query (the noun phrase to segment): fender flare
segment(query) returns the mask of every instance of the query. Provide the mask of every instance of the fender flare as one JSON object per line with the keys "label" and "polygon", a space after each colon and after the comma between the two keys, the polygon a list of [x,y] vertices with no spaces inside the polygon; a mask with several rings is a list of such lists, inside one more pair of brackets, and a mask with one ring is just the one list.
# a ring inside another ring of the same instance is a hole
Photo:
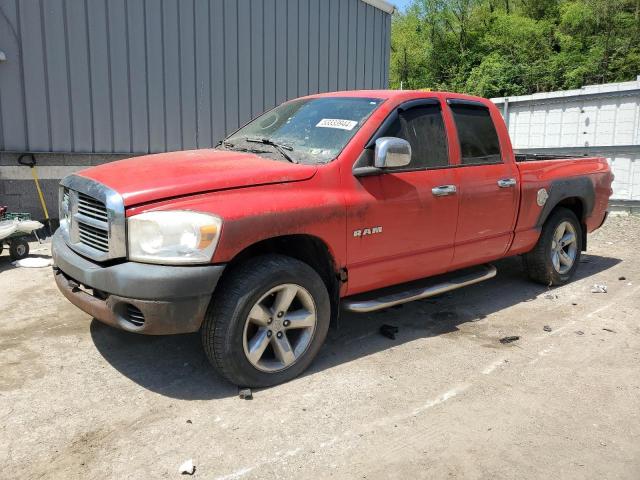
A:
{"label": "fender flare", "polygon": [[544,224],[551,213],[563,200],[570,198],[578,198],[582,202],[583,210],[582,218],[578,218],[582,224],[586,218],[590,216],[593,210],[595,202],[595,188],[592,181],[589,177],[574,177],[570,178],[553,180],[549,186],[548,191],[548,198],[538,217],[536,224],[536,228],[541,229]]}

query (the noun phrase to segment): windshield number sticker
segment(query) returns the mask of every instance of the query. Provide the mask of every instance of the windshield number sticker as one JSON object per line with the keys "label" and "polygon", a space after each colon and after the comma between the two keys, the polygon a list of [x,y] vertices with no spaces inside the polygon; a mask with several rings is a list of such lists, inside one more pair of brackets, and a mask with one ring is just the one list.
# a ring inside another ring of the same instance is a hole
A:
{"label": "windshield number sticker", "polygon": [[339,119],[332,119],[326,118],[321,120],[317,123],[316,127],[321,128],[330,128],[346,130],[350,131],[354,129],[358,122],[353,120]]}

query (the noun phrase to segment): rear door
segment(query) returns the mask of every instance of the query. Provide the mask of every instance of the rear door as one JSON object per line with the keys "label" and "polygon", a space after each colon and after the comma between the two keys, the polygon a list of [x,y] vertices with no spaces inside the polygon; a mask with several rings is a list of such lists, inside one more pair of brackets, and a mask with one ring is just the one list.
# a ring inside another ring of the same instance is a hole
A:
{"label": "rear door", "polygon": [[448,103],[454,122],[460,148],[459,166],[456,170],[459,195],[459,205],[458,222],[455,238],[455,249],[452,268],[458,268],[492,260],[504,255],[510,242],[516,217],[519,191],[517,170],[514,163],[501,148],[498,135],[489,108],[482,103],[468,100],[449,99]]}
{"label": "rear door", "polygon": [[[458,202],[454,187],[447,193],[446,186],[455,187],[455,174],[450,164],[449,145],[440,103],[437,99],[413,100],[402,105],[387,119],[376,136],[397,137],[408,141],[412,148],[412,159],[408,166],[390,169],[374,176],[354,177],[355,188],[347,190],[356,194],[349,196],[347,208],[347,245],[350,294],[404,282],[446,271],[451,264],[457,219]],[[373,165],[373,149],[364,151],[358,163],[362,166]]]}

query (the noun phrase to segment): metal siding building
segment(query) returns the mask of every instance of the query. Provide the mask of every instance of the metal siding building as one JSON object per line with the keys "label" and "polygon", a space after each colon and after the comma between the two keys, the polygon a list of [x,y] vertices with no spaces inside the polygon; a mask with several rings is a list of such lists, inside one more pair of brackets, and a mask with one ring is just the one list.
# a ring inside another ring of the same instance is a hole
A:
{"label": "metal siding building", "polygon": [[17,155],[23,152],[39,152],[36,156],[51,210],[55,208],[57,180],[63,175],[92,164],[97,164],[135,154],[209,147],[253,117],[287,99],[318,92],[353,89],[383,88],[387,86],[392,5],[378,0],[0,0],[0,50],[7,57],[0,65],[0,203],[41,216],[28,167],[17,166]]}
{"label": "metal siding building", "polygon": [[546,150],[565,154],[597,156],[607,157],[615,176],[612,199],[617,201],[640,202],[640,76],[636,81],[587,86],[580,89],[492,99],[502,110],[515,150],[522,152],[542,152]]}

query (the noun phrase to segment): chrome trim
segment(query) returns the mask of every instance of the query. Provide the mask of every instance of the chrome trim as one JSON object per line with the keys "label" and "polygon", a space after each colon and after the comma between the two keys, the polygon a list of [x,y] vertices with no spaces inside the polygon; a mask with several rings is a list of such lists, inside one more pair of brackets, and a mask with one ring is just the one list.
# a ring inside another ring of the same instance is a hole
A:
{"label": "chrome trim", "polygon": [[[126,223],[124,201],[121,195],[114,190],[94,180],[73,174],[61,179],[59,198],[62,199],[64,194],[64,188],[68,188],[70,213],[70,225],[62,229],[64,241],[70,248],[82,255],[97,261],[102,261],[126,257]],[[108,235],[108,252],[103,252],[81,243],[79,230],[77,225],[78,221],[99,229],[106,230]],[[88,217],[78,212],[78,192],[84,194],[101,202],[106,206],[108,221],[104,222],[97,219]]]}
{"label": "chrome trim", "polygon": [[397,293],[393,293],[376,298],[365,300],[353,300],[345,299],[342,304],[344,309],[351,312],[362,313],[366,313],[391,307],[397,305],[438,295],[443,293],[487,280],[494,277],[498,271],[494,265],[482,265],[483,269],[479,272],[473,272],[438,284]]}
{"label": "chrome trim", "polygon": [[410,143],[404,139],[393,137],[380,137],[375,141],[374,166],[378,168],[401,167],[408,165],[411,161],[412,151]]}
{"label": "chrome trim", "polygon": [[74,214],[75,218],[83,223],[99,229],[108,230],[107,222],[101,221],[78,212]]}
{"label": "chrome trim", "polygon": [[58,197],[60,229],[63,231],[68,229],[68,225],[69,203],[70,200],[69,196],[69,192],[67,188],[59,185],[59,197]]}
{"label": "chrome trim", "polygon": [[432,194],[435,196],[446,196],[453,195],[457,193],[457,187],[454,185],[443,185],[432,188]]}
{"label": "chrome trim", "polygon": [[507,178],[503,179],[498,179],[497,183],[500,188],[506,188],[515,186],[517,182],[515,178]]}

